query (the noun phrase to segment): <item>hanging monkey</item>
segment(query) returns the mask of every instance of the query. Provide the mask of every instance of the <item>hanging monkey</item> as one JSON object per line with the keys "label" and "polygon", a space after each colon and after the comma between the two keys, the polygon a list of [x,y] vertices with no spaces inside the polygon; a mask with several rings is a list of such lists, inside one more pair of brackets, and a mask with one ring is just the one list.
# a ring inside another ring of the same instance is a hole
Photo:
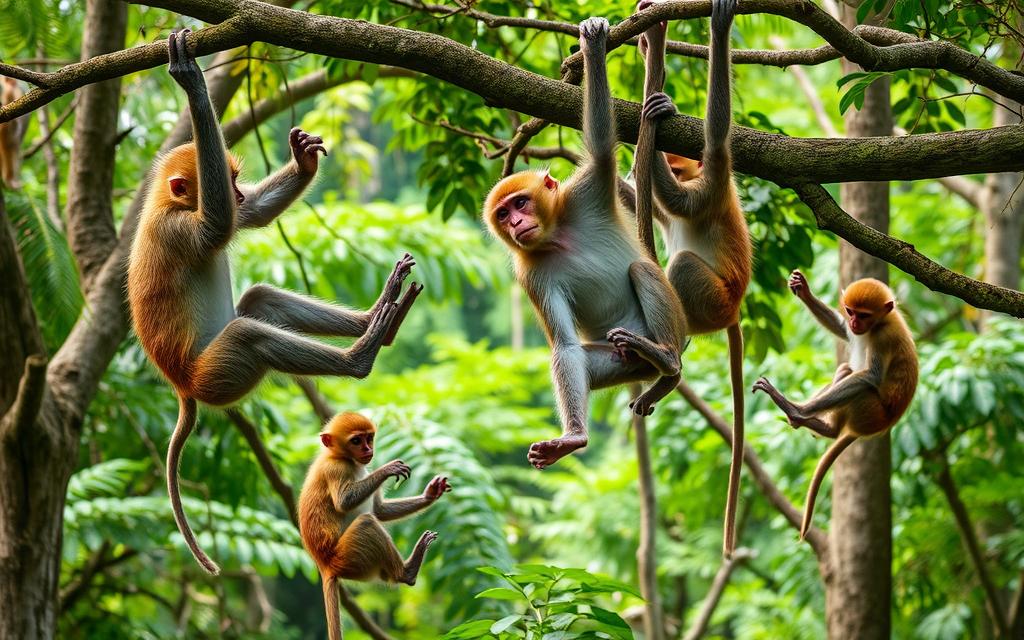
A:
{"label": "hanging monkey", "polygon": [[563,185],[546,171],[524,171],[505,178],[494,187],[485,201],[483,216],[492,234],[504,242],[513,255],[516,279],[527,292],[544,327],[552,350],[552,373],[563,430],[562,437],[532,444],[528,453],[528,461],[540,470],[587,444],[587,402],[589,390],[653,378],[657,381],[630,404],[634,413],[649,416],[655,403],[673,390],[680,378],[680,349],[685,340],[684,317],[677,297],[659,266],[648,257],[618,207],[614,125],[606,65],[608,21],[593,17],[580,23],[580,47],[584,60],[584,95],[583,134],[589,158]]}
{"label": "hanging monkey", "polygon": [[[167,451],[168,492],[176,522],[196,560],[210,573],[217,574],[219,567],[200,549],[182,509],[178,479],[179,456],[196,422],[197,400],[215,406],[230,405],[245,396],[270,370],[297,375],[343,375],[361,378],[368,376],[380,347],[388,343],[422,287],[414,283],[397,303],[402,284],[415,263],[408,253],[398,261],[373,309],[362,313],[261,284],[248,288],[235,307],[226,248],[237,229],[269,225],[310,183],[318,170],[318,153],[327,154],[322,139],[294,128],[288,135],[293,161],[261,182],[252,186],[237,184],[238,161],[226,151],[220,127],[210,101],[203,75],[187,48],[188,29],[169,36],[169,73],[187,93],[192,121],[194,142],[175,148],[157,160],[128,261],[128,296],[135,330],[145,351],[171,383],[179,398],[179,417]],[[360,337],[349,349],[342,349],[312,340],[303,334]]]}
{"label": "hanging monkey", "polygon": [[[655,216],[670,256],[666,273],[682,304],[688,331],[695,336],[726,329],[729,347],[729,361],[734,410],[733,442],[724,528],[723,554],[730,557],[736,545],[735,522],[744,444],[744,417],[742,357],[743,341],[739,321],[740,306],[751,276],[752,251],[749,233],[733,180],[729,138],[731,123],[730,51],[729,34],[737,7],[737,0],[712,0],[708,91],[702,161],[651,150],[652,154],[635,157],[634,173],[651,172],[656,203]],[[661,62],[647,67],[663,74],[667,24],[660,22],[641,36],[640,52]],[[658,91],[646,97],[641,118],[656,120],[675,114],[676,109],[669,95]],[[642,10],[654,4],[653,0],[642,0],[637,7]]]}

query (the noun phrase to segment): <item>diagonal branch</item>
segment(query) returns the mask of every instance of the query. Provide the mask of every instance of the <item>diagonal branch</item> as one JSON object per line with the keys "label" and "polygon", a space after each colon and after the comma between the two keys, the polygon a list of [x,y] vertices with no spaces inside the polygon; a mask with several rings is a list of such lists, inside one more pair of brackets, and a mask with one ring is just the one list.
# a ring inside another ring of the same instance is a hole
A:
{"label": "diagonal branch", "polygon": [[698,640],[704,635],[713,614],[735,569],[757,556],[757,552],[752,549],[742,547],[735,550],[730,558],[724,558],[714,578],[708,593],[695,620],[685,634],[682,640]]}
{"label": "diagonal branch", "polygon": [[[790,524],[793,528],[799,531],[801,527],[802,515],[774,484],[768,472],[752,447],[744,447],[744,461],[760,491],[768,501]],[[716,413],[711,408],[684,380],[676,386],[680,394],[690,405],[700,413],[711,427],[721,435],[728,445],[732,446],[732,430],[729,424]],[[827,538],[821,530],[812,526],[807,535],[806,539],[821,563],[827,558],[828,546]]]}
{"label": "diagonal branch", "polygon": [[792,188],[811,209],[820,229],[832,231],[863,251],[884,260],[907,273],[932,290],[955,296],[976,307],[1002,312],[1018,317],[1024,317],[1024,293],[973,279],[950,270],[928,258],[916,250],[913,245],[876,230],[858,221],[842,209],[820,184],[802,183],[793,185],[781,184]]}

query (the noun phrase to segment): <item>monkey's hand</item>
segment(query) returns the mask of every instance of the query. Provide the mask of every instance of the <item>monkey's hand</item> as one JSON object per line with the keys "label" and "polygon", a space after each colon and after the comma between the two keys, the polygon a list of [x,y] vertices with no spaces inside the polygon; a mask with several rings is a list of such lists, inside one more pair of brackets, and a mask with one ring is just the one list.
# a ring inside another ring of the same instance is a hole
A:
{"label": "monkey's hand", "polygon": [[604,17],[590,17],[579,24],[580,38],[580,50],[584,55],[588,55],[592,53],[603,53],[606,47],[606,43],[609,31],[609,23]]}
{"label": "monkey's hand", "polygon": [[325,157],[328,153],[321,137],[311,135],[296,127],[291,129],[289,136],[289,142],[293,156],[298,166],[300,173],[309,176],[315,175],[318,169],[318,152],[322,152]]}
{"label": "monkey's hand", "polygon": [[718,33],[727,33],[736,14],[738,5],[738,0],[712,0],[712,7],[711,22],[712,30]]}
{"label": "monkey's hand", "polygon": [[805,276],[798,270],[794,270],[789,277],[788,285],[791,292],[801,300],[807,300],[812,294]]}
{"label": "monkey's hand", "polygon": [[[667,22],[662,21],[649,28],[647,32],[641,34],[638,40],[638,47],[642,56],[645,57],[649,49],[648,34],[658,38],[664,38],[667,32]],[[637,5],[637,12],[641,12],[648,8],[657,4],[657,0],[640,0]]]}
{"label": "monkey's hand", "polygon": [[383,303],[388,303],[395,302],[398,298],[404,280],[410,275],[412,267],[416,265],[415,260],[409,253],[405,253],[396,263],[384,286],[380,297],[375,307],[379,306]]}
{"label": "monkey's hand", "polygon": [[642,107],[642,119],[656,120],[673,115],[677,114],[677,109],[671,97],[662,92],[655,92],[646,98]]}
{"label": "monkey's hand", "polygon": [[188,28],[180,31],[171,33],[168,39],[168,47],[169,63],[168,72],[182,88],[189,92],[205,87],[205,81],[202,73],[193,56],[188,52],[187,39],[191,32]]}
{"label": "monkey's hand", "polygon": [[411,476],[411,471],[410,467],[400,460],[394,460],[387,463],[381,467],[381,472],[384,474],[385,478],[394,477],[401,479],[407,479]]}
{"label": "monkey's hand", "polygon": [[423,493],[423,497],[432,502],[436,501],[445,493],[450,491],[451,487],[448,483],[447,477],[439,476],[435,476],[428,484]]}

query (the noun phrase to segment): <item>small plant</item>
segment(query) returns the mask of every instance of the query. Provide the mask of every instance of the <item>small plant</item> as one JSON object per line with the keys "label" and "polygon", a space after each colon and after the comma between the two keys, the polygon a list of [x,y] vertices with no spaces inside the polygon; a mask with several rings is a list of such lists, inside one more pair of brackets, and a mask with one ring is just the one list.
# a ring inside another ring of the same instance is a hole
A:
{"label": "small plant", "polygon": [[466,622],[448,632],[441,640],[456,640],[484,638],[502,640],[525,638],[529,640],[580,640],[599,639],[629,640],[634,637],[628,625],[619,615],[596,604],[597,599],[603,594],[622,592],[640,598],[639,592],[632,586],[606,577],[595,575],[581,569],[567,569],[535,564],[517,565],[510,573],[491,567],[479,568],[483,573],[503,579],[510,586],[491,588],[479,593],[477,597],[518,603],[522,611],[496,620],[485,619]]}

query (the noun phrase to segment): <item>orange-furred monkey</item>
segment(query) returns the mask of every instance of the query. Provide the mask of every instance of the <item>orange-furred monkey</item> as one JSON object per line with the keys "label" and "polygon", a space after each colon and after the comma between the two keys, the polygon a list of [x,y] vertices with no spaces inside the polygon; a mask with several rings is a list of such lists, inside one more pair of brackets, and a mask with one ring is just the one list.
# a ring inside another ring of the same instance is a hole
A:
{"label": "orange-furred monkey", "polygon": [[[29,115],[27,114],[8,122],[0,123],[0,177],[9,188],[17,189],[21,186],[19,174],[22,162],[21,146],[28,126]],[[24,93],[15,78],[3,77],[0,81],[0,106],[6,105],[22,97]]]}
{"label": "orange-furred monkey", "polygon": [[[730,50],[729,35],[738,0],[712,0],[708,93],[705,124],[705,144],[701,161],[655,151],[648,157],[636,156],[634,173],[651,170],[656,203],[655,216],[670,256],[666,273],[682,304],[688,331],[695,336],[726,329],[729,346],[729,361],[734,410],[733,444],[725,518],[723,554],[730,557],[736,543],[735,522],[744,444],[744,392],[742,362],[743,341],[739,323],[740,305],[751,277],[752,247],[744,216],[733,180],[729,138],[731,125]],[[645,101],[641,117],[655,120],[677,113],[670,97],[663,93],[653,93]],[[641,52],[664,60],[666,25],[662,23],[653,27],[641,36]],[[641,10],[654,4],[653,0],[642,0],[637,7]]]}
{"label": "orange-furred monkey", "polygon": [[608,24],[604,18],[590,18],[580,24],[580,48],[584,58],[584,96],[583,133],[589,159],[564,185],[547,173],[526,171],[505,178],[492,189],[485,202],[483,216],[493,234],[507,245],[513,256],[516,278],[530,297],[552,348],[552,373],[563,431],[562,437],[532,444],[527,460],[540,470],[587,444],[588,390],[642,380],[658,379],[653,386],[630,403],[634,413],[649,416],[655,403],[671,391],[680,380],[680,349],[685,340],[684,318],[678,299],[659,266],[648,257],[618,206],[614,124],[606,68]]}
{"label": "orange-furred monkey", "polygon": [[[195,142],[175,148],[157,161],[128,262],[128,294],[135,330],[145,351],[173,385],[179,397],[179,417],[168,448],[167,469],[168,491],[177,525],[197,561],[211,574],[220,570],[199,547],[182,509],[178,481],[179,456],[196,422],[197,400],[214,406],[230,405],[248,393],[271,370],[300,375],[345,375],[360,378],[368,376],[380,347],[388,342],[422,287],[412,284],[399,303],[395,302],[415,261],[407,254],[399,260],[375,306],[369,312],[357,312],[261,284],[248,289],[234,306],[229,262],[225,249],[237,229],[268,225],[311,183],[318,168],[318,153],[327,153],[320,138],[295,129],[288,135],[293,161],[257,185],[237,185],[238,162],[227,152],[202,73],[187,49],[187,29],[169,37],[169,72],[188,95]],[[303,335],[361,336],[350,348],[344,350],[309,339]]]}
{"label": "orange-furred monkey", "polygon": [[893,293],[884,283],[872,278],[858,280],[847,287],[840,297],[842,313],[830,308],[812,293],[801,271],[793,271],[789,281],[789,288],[808,308],[821,325],[837,336],[849,342],[848,361],[838,367],[832,382],[803,404],[792,403],[764,377],[755,382],[753,392],[764,391],[784,413],[792,427],[806,427],[818,434],[836,440],[821,458],[810,483],[800,534],[802,540],[810,528],[816,496],[825,474],[841,453],[859,438],[882,435],[898,421],[910,404],[918,383],[918,361],[914,341],[902,316],[896,308]]}
{"label": "orange-furred monkey", "polygon": [[411,470],[400,460],[391,461],[371,473],[365,467],[372,460],[376,427],[370,420],[356,413],[341,413],[332,419],[320,435],[324,448],[310,468],[300,494],[298,509],[299,530],[305,547],[316,563],[321,575],[329,635],[330,640],[340,640],[342,636],[337,588],[339,579],[364,580],[381,579],[391,583],[415,584],[426,550],[437,538],[436,532],[424,531],[408,559],[403,561],[390,536],[381,523],[410,515],[430,506],[451,488],[446,477],[434,476],[420,496],[391,500],[382,499],[380,487],[389,477],[408,478]]}

